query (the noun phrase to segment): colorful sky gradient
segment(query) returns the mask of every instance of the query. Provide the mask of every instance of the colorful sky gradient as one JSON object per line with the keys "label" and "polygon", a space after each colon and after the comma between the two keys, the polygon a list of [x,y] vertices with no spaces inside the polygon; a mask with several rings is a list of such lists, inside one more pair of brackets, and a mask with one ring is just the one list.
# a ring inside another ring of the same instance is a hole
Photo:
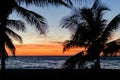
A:
{"label": "colorful sky gradient", "polygon": [[[60,20],[65,16],[69,15],[71,12],[71,10],[62,6],[57,7],[53,6],[45,7],[37,7],[33,6],[25,7],[23,4],[22,6],[30,10],[34,11],[39,14],[43,16],[47,19],[49,27],[49,31],[46,36],[42,35],[39,35],[33,27],[33,26],[30,25],[26,23],[27,30],[24,34],[24,32],[20,32],[14,31],[17,33],[23,38],[23,43],[21,44],[13,40],[13,41],[16,46],[16,55],[19,56],[50,56],[57,55],[55,56],[61,55],[59,56],[69,55],[73,55],[82,50],[80,49],[82,48],[77,49],[73,49],[63,54],[63,50],[62,52],[63,47],[62,42],[64,42],[66,40],[70,39],[70,33],[67,29],[63,29],[59,26],[60,24]],[[112,11],[108,11],[105,16],[108,20],[110,20],[116,15],[119,13],[120,13],[120,7],[119,9],[120,1],[120,0],[112,1],[114,0],[102,0],[102,2],[106,4],[111,10]],[[22,19],[15,13],[14,13],[10,15],[11,20],[12,19]],[[118,29],[113,36],[115,36],[111,39],[115,39],[119,38],[120,31]],[[88,4],[86,5],[91,5],[92,3],[92,1]]]}

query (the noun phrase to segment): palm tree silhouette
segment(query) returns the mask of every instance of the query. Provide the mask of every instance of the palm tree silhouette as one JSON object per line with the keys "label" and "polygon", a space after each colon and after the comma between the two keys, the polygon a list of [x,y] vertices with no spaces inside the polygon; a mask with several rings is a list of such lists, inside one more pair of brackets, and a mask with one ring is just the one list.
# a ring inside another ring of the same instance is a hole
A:
{"label": "palm tree silhouette", "polygon": [[120,39],[116,39],[118,40],[114,40],[105,44],[105,46],[103,50],[103,54],[104,52],[103,56],[116,56],[117,54],[120,50],[120,40],[119,42]]}
{"label": "palm tree silhouette", "polygon": [[100,54],[101,52],[105,53],[110,53],[110,45],[113,45],[117,47],[112,51],[112,53],[118,51],[119,51],[120,48],[115,43],[111,42],[112,43],[107,43],[110,38],[112,34],[113,30],[117,29],[119,27],[120,19],[120,14],[119,14],[116,16],[107,24],[107,20],[103,18],[104,11],[110,10],[109,8],[102,4],[103,3],[99,0],[96,0],[91,8],[87,8],[85,7],[81,9],[75,9],[73,14],[62,19],[61,26],[64,28],[68,28],[72,33],[73,34],[71,40],[69,40],[64,43],[64,47],[63,51],[65,51],[71,48],[79,47],[83,47],[84,49],[83,51],[79,53],[72,57],[64,63],[63,67],[66,68],[70,68],[72,69],[76,67],[76,65],[80,66],[77,68],[88,68],[87,65],[88,62],[90,61],[94,62],[94,65],[91,65],[96,69],[101,69],[100,64]]}
{"label": "palm tree silhouette", "polygon": [[13,38],[21,43],[22,43],[22,39],[18,34],[11,30],[11,29],[15,29],[19,31],[25,31],[26,28],[25,27],[23,22],[19,20],[7,20],[7,22],[6,27],[2,28],[5,29],[1,31],[1,35],[2,34],[0,38],[2,39],[0,41],[2,41],[0,44],[1,44],[0,47],[0,53],[2,54],[0,54],[2,57],[1,61],[2,65],[1,63],[1,69],[4,70],[5,68],[5,60],[8,56],[8,52],[7,52],[6,48],[10,50],[9,51],[15,56],[15,47],[11,39],[12,38]]}
{"label": "palm tree silhouette", "polygon": [[[69,0],[63,0],[65,1],[61,0],[0,0],[0,36],[1,34],[0,39],[0,47],[1,63],[1,69],[4,70],[5,70],[5,57],[7,54],[6,50],[5,49],[5,43],[10,49],[10,46],[14,53],[14,50],[12,48],[12,47],[15,48],[14,47],[11,41],[8,36],[8,34],[13,36],[14,37],[18,40],[21,41],[21,40],[20,36],[16,34],[11,30],[6,27],[8,23],[8,21],[7,23],[10,14],[14,11],[18,13],[18,15],[19,15],[29,23],[30,24],[35,26],[33,27],[35,27],[37,31],[39,31],[40,34],[46,34],[47,30],[47,23],[46,19],[42,16],[32,11],[26,9],[20,6],[20,5],[24,3],[28,6],[32,4],[32,5],[39,6],[43,6],[41,7],[51,5],[59,6],[57,5],[63,5],[67,7],[71,7],[69,6],[72,5],[71,1]],[[20,27],[15,27],[18,30],[22,30],[24,28]],[[14,27],[16,25],[18,25],[20,24],[16,24],[15,25],[16,21],[15,23],[14,21],[10,24],[15,24],[14,26],[13,25],[13,29]],[[6,33],[7,31],[7,35]],[[9,45],[11,44],[11,46]]]}

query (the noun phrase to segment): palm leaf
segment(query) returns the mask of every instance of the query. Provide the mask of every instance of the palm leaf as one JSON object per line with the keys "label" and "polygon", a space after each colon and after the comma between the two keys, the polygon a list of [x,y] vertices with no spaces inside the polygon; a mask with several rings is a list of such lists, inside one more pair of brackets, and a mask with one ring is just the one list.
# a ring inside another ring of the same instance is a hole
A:
{"label": "palm leaf", "polygon": [[98,39],[104,30],[107,24],[106,22],[108,21],[102,17],[104,16],[103,11],[109,10],[109,8],[107,8],[107,7],[103,5],[104,6],[99,7],[96,12],[96,9],[94,12],[94,27],[92,31],[93,32],[94,40],[95,38]]}
{"label": "palm leaf", "polygon": [[14,56],[15,56],[15,47],[11,40],[6,33],[5,40],[6,38],[5,43],[6,45],[9,50],[11,51]]}
{"label": "palm leaf", "polygon": [[21,43],[22,43],[22,39],[18,34],[7,28],[6,29],[6,33],[12,37],[16,40],[20,42]]}
{"label": "palm leaf", "polygon": [[105,44],[105,48],[103,50],[104,56],[108,56],[109,55],[113,56],[117,55],[118,52],[120,52],[120,43],[116,42],[118,40],[113,40],[115,41],[112,41],[108,43]]}
{"label": "palm leaf", "polygon": [[72,3],[70,0],[63,0],[65,1],[61,0],[15,0],[20,4],[25,3],[27,5],[34,4],[32,5],[41,6],[47,6],[51,4],[56,6],[60,5],[64,5],[64,6],[68,7],[73,4]]}
{"label": "palm leaf", "polygon": [[12,28],[10,29],[15,29],[21,31],[25,31],[26,30],[24,22],[20,20],[7,20],[7,27]]}
{"label": "palm leaf", "polygon": [[63,45],[64,45],[63,52],[68,50],[72,48],[77,48],[81,47],[86,49],[89,45],[89,43],[84,41],[84,39],[83,41],[82,39],[78,41],[70,40],[65,41]]}
{"label": "palm leaf", "polygon": [[82,53],[83,52],[79,53],[71,57],[64,63],[62,67],[66,69],[75,69],[75,65],[80,61],[80,58],[81,60],[83,56]]}
{"label": "palm leaf", "polygon": [[78,25],[79,24],[78,21],[78,16],[71,15],[73,16],[68,16],[63,18],[61,21],[60,27],[61,26],[63,27],[61,28],[66,28],[71,29]]}
{"label": "palm leaf", "polygon": [[64,45],[63,52],[68,50],[72,48],[80,47],[78,43],[76,41],[68,40],[64,42]]}
{"label": "palm leaf", "polygon": [[94,65],[90,64],[89,66],[88,62],[91,61],[95,61],[92,59],[87,55],[82,55],[84,54],[83,50],[82,52],[80,52],[73,56],[68,59],[62,66],[62,68],[67,69],[87,69],[92,67]]}
{"label": "palm leaf", "polygon": [[96,9],[104,5],[102,4],[101,0],[95,0],[95,1],[92,7],[90,8],[92,9]]}
{"label": "palm leaf", "polygon": [[94,19],[92,11],[90,8],[83,8],[82,10],[81,8],[81,13],[80,13],[83,20],[85,20],[91,28],[95,25],[93,25],[94,23]]}
{"label": "palm leaf", "polygon": [[87,24],[82,23],[80,24],[79,25],[79,26],[76,31],[71,40],[67,41],[64,43],[64,47],[63,51],[65,51],[71,48],[82,47],[87,48],[91,43],[91,37],[89,37],[89,30],[88,26],[85,25]]}
{"label": "palm leaf", "polygon": [[120,14],[119,14],[111,20],[106,28],[101,36],[101,42],[107,42],[105,41],[109,40],[109,38],[110,38],[113,31],[119,27],[120,21]]}
{"label": "palm leaf", "polygon": [[19,15],[21,15],[23,18],[24,19],[29,23],[32,25],[35,25],[36,29],[36,30],[40,32],[40,34],[45,34],[47,31],[47,23],[46,19],[42,16],[40,16],[40,15],[36,13],[25,9],[19,6],[17,6],[16,9]]}

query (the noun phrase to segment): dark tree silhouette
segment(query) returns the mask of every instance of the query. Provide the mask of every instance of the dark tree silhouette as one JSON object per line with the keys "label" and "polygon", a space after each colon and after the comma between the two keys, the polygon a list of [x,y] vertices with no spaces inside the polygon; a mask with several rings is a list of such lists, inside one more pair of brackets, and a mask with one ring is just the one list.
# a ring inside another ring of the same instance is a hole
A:
{"label": "dark tree silhouette", "polygon": [[[21,4],[25,3],[27,6],[32,5],[43,7],[44,6],[54,5],[56,6],[63,5],[67,7],[71,7],[69,6],[72,5],[71,1],[69,0],[0,0],[0,47],[1,63],[1,69],[4,70],[5,70],[5,57],[7,54],[6,50],[5,49],[5,43],[9,48],[13,49],[12,48],[14,49],[15,48],[10,39],[8,36],[8,34],[13,36],[16,39],[20,41],[21,41],[21,40],[20,36],[19,36],[9,29],[7,28],[7,24],[12,25],[14,25],[10,28],[14,28],[18,30],[22,30],[25,28],[21,27],[15,27],[13,26],[17,26],[21,24],[14,24],[18,22],[13,21],[7,22],[10,14],[14,11],[16,12],[24,19],[30,24],[35,26],[36,30],[39,31],[40,34],[45,34],[47,31],[47,23],[46,19],[42,16],[32,11],[26,9],[20,6]],[[14,53],[14,50],[13,51]]]}
{"label": "dark tree silhouette", "polygon": [[[71,40],[66,41],[64,44],[64,48],[63,50],[65,51],[71,48],[80,47],[86,48],[85,49],[84,51],[79,53],[72,57],[75,57],[73,58],[68,59],[63,66],[65,68],[69,68],[70,64],[72,67],[73,65],[72,70],[76,65],[80,66],[77,68],[86,68],[88,64],[86,64],[90,61],[94,62],[94,68],[98,70],[98,69],[102,69],[100,67],[100,53],[103,52],[104,54],[109,53],[113,53],[119,51],[119,45],[113,42],[110,43],[106,43],[109,41],[113,31],[119,27],[120,21],[120,14],[119,14],[112,19],[108,24],[107,21],[104,17],[104,13],[105,11],[110,10],[107,6],[103,5],[101,1],[100,0],[96,0],[91,8],[88,8],[84,7],[81,9],[74,9],[74,13],[70,16],[68,16],[62,19],[61,26],[64,28],[68,28],[72,33],[73,34]],[[112,47],[113,45],[115,46],[113,49]],[[79,56],[78,58],[79,54],[81,54],[80,57]],[[74,63],[72,62],[75,61]],[[111,49],[112,48],[112,51]],[[82,67],[83,66],[85,67]]]}
{"label": "dark tree silhouette", "polygon": [[[2,57],[1,64],[2,62],[1,66],[1,69],[4,70],[5,68],[5,61],[4,60],[8,57],[8,53],[6,49],[6,48],[10,50],[9,51],[15,56],[15,47],[11,39],[12,38],[13,38],[21,43],[22,43],[22,39],[18,34],[11,30],[11,29],[15,29],[19,31],[25,31],[26,28],[25,27],[23,22],[19,20],[7,20],[6,24],[7,22],[6,27],[5,26],[1,32],[1,34],[2,34],[0,38],[1,38],[0,41],[4,40],[3,41],[3,42],[0,43],[1,44],[0,46],[0,53],[1,53],[0,56],[5,56],[3,57]],[[3,46],[1,46],[1,45],[5,45]]]}
{"label": "dark tree silhouette", "polygon": [[105,46],[103,50],[103,54],[104,52],[103,56],[116,56],[117,54],[120,50],[120,39],[119,39],[112,41],[105,44]]}

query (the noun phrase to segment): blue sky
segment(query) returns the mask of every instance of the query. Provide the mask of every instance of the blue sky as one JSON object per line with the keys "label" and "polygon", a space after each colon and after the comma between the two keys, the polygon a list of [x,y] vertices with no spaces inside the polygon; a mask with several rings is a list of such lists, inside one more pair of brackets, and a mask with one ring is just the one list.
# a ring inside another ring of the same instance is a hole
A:
{"label": "blue sky", "polygon": [[[46,36],[47,37],[43,36],[41,36],[35,32],[37,31],[35,30],[34,29],[30,24],[29,26],[26,22],[27,31],[26,33],[20,32],[16,32],[23,37],[23,44],[44,44],[54,42],[62,42],[70,38],[70,34],[68,30],[67,29],[63,29],[59,26],[60,24],[60,20],[65,16],[69,15],[71,12],[71,10],[67,8],[66,8],[63,6],[56,7],[54,6],[44,7],[40,8],[42,7],[28,6],[30,7],[25,7],[28,9],[34,11],[39,14],[45,17],[47,20],[49,26],[48,30],[49,28],[49,31]],[[112,1],[114,0],[102,0],[103,3],[111,9],[111,11],[107,11],[105,15],[105,19],[106,17],[109,21],[110,20],[116,15],[119,13],[120,13],[120,7],[119,9],[120,1],[120,0]],[[14,13],[12,14],[11,14],[10,18],[15,19],[23,19],[18,17],[16,17],[18,16]],[[114,35],[115,37],[113,39],[119,38],[118,37],[120,33],[119,32],[119,30],[117,30]],[[91,2],[87,4],[85,5],[90,5],[93,3]],[[14,43],[18,44],[17,42]],[[84,2],[83,4],[85,4]]]}

